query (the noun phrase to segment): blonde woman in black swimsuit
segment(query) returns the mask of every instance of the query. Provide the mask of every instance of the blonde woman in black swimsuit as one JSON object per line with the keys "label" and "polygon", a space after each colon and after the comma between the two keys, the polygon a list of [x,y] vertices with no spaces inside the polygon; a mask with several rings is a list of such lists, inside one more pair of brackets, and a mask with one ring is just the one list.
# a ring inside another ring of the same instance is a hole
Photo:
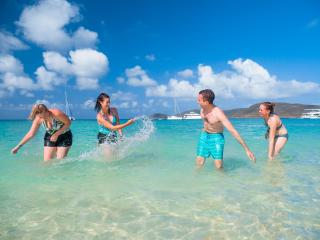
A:
{"label": "blonde woman in black swimsuit", "polygon": [[281,120],[279,116],[274,113],[274,108],[275,104],[270,102],[264,102],[260,104],[259,110],[259,114],[264,120],[267,127],[267,131],[265,135],[266,139],[270,140],[269,141],[268,153],[268,157],[271,161],[272,160],[277,156],[284,147],[288,140],[288,132]]}
{"label": "blonde woman in black swimsuit", "polygon": [[30,114],[29,119],[33,121],[32,125],[29,131],[23,138],[16,147],[15,147],[10,151],[14,154],[16,154],[20,148],[32,138],[37,132],[41,124],[42,124],[46,131],[44,138],[44,161],[47,161],[55,157],[58,159],[61,159],[67,156],[69,150],[72,144],[72,134],[69,128],[71,124],[70,120],[63,112],[58,109],[48,109],[43,103],[34,105]]}

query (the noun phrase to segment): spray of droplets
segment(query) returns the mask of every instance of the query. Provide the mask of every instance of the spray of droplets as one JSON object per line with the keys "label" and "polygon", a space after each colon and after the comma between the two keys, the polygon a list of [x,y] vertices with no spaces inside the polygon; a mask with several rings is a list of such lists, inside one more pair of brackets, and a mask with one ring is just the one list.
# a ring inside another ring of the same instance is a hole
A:
{"label": "spray of droplets", "polygon": [[120,160],[128,156],[133,152],[135,148],[148,140],[154,131],[155,129],[154,125],[150,118],[146,116],[140,116],[135,118],[135,124],[131,125],[134,129],[133,134],[122,137],[117,143],[113,144],[102,144],[96,148],[92,149],[81,154],[80,156],[72,158],[67,158],[62,161],[58,161],[57,165],[64,164],[76,161],[76,162],[89,160],[92,161],[111,161]]}

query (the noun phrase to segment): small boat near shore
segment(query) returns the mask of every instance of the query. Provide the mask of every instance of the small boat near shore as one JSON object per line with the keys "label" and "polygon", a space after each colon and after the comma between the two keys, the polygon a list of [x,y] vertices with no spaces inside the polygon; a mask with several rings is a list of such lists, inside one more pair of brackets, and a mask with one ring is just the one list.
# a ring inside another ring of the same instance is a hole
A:
{"label": "small boat near shore", "polygon": [[305,119],[320,119],[320,109],[305,109],[306,112],[302,114],[300,118]]}
{"label": "small boat near shore", "polygon": [[171,115],[167,116],[167,120],[182,120],[183,118],[183,117],[180,113],[180,109],[177,103],[177,101],[175,97],[174,99],[174,111],[175,115]]}
{"label": "small boat near shore", "polygon": [[201,119],[201,115],[197,113],[192,111],[193,112],[186,113],[183,115],[183,119],[188,120],[194,120]]}

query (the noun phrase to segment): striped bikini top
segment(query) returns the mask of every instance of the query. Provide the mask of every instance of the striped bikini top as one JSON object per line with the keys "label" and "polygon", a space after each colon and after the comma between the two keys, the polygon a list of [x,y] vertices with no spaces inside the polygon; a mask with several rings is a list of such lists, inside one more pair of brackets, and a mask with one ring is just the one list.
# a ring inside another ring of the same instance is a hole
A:
{"label": "striped bikini top", "polygon": [[[104,134],[108,134],[112,132],[113,131],[107,128],[103,125],[99,123],[97,124],[99,124],[99,128],[98,130],[99,132]],[[105,116],[102,112],[98,113],[101,114],[104,120],[108,121],[110,123],[114,126],[116,125],[116,118],[113,114],[112,116],[113,116],[112,121],[110,121],[109,117]]]}
{"label": "striped bikini top", "polygon": [[[44,129],[45,127],[46,132],[47,132],[52,135],[53,134],[59,130],[64,126],[64,123],[52,116],[50,117],[51,119],[51,123],[52,127],[50,129],[49,126],[48,127],[47,122],[45,121],[42,122]],[[70,129],[66,129],[64,132],[68,131]]]}

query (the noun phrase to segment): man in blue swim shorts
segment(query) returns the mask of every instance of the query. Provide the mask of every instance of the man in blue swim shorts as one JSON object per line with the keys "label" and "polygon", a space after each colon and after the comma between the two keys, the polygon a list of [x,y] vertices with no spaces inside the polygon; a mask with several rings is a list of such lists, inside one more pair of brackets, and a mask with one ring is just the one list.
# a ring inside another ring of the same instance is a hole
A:
{"label": "man in blue swim shorts", "polygon": [[225,126],[230,132],[242,146],[246,152],[249,159],[255,162],[255,157],[237,131],[233,126],[222,110],[212,103],[215,97],[214,92],[210,89],[206,89],[199,92],[198,99],[198,103],[201,108],[201,116],[204,122],[204,126],[200,135],[197,151],[196,165],[199,167],[203,166],[206,158],[212,156],[215,161],[215,166],[219,169],[223,167],[223,156],[224,144],[225,142],[223,132]]}

